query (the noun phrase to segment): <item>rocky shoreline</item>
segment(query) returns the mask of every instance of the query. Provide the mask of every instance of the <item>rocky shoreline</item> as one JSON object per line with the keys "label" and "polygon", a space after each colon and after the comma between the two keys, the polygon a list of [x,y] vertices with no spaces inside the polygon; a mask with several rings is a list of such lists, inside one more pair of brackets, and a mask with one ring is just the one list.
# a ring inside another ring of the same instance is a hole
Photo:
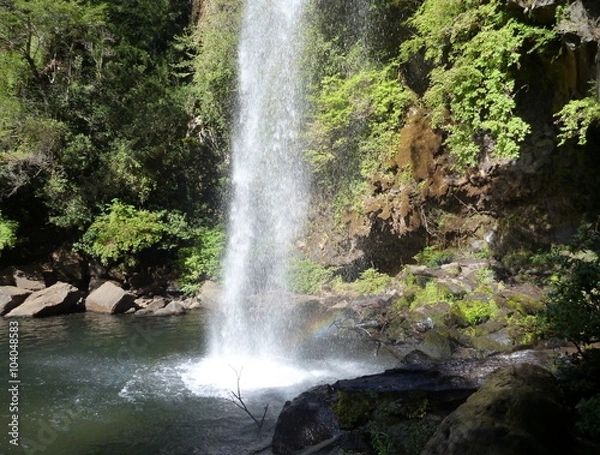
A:
{"label": "rocky shoreline", "polygon": [[[291,295],[290,317],[301,330],[316,323],[328,325],[330,334],[340,339],[358,339],[385,350],[398,359],[398,367],[381,374],[341,381],[308,390],[286,404],[277,421],[271,447],[260,453],[333,455],[342,453],[433,454],[480,454],[484,445],[499,454],[600,454],[599,448],[576,440],[568,409],[561,397],[554,374],[550,372],[567,349],[561,341],[539,340],[530,335],[528,322],[542,306],[543,290],[530,284],[502,282],[494,274],[492,260],[464,258],[449,263],[406,267],[385,291],[377,294],[325,293],[318,295]],[[65,255],[70,259],[49,264],[5,270],[0,279],[0,314],[5,317],[44,317],[85,311],[110,314],[134,314],[141,317],[181,315],[196,309],[217,310],[222,291],[216,283],[206,282],[197,297],[188,299],[165,281],[160,284],[137,276],[127,280],[101,273],[74,255]],[[257,311],[268,311],[257,296],[248,300],[255,303]]]}
{"label": "rocky shoreline", "polygon": [[114,271],[109,271],[95,264],[86,263],[77,253],[61,251],[53,254],[51,260],[41,263],[20,267],[10,267],[0,272],[0,314],[6,318],[17,317],[46,317],[64,314],[86,312],[106,313],[110,314],[133,313],[139,316],[167,316],[180,314],[202,307],[199,299],[186,297],[176,290],[169,292],[168,281],[138,274],[128,279]]}

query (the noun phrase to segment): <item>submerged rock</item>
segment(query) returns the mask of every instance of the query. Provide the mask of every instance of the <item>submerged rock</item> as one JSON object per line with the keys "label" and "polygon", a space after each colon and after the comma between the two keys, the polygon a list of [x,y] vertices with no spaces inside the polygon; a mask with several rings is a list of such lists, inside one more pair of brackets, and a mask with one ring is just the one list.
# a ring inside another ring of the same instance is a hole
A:
{"label": "submerged rock", "polygon": [[7,314],[6,317],[19,317],[24,316],[43,317],[50,316],[78,311],[80,306],[78,304],[81,297],[80,291],[72,285],[63,282],[59,282],[50,287],[33,293],[21,304]]}

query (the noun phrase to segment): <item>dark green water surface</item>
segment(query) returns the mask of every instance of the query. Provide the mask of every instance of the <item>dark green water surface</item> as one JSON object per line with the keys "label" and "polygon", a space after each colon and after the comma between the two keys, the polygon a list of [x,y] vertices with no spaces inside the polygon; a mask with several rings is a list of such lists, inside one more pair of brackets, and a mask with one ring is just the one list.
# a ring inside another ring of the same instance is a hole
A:
{"label": "dark green water surface", "polygon": [[[201,396],[187,388],[182,377],[182,367],[198,361],[203,357],[205,348],[202,329],[205,325],[204,314],[199,311],[184,316],[164,318],[140,318],[132,315],[112,316],[87,313],[42,319],[18,319],[18,368],[11,370],[8,352],[11,319],[0,319],[0,342],[3,354],[0,363],[2,390],[0,401],[0,454],[16,454],[89,455],[104,454],[227,455],[248,454],[269,444],[269,438],[277,416],[286,400],[293,398],[301,389],[267,390],[246,397],[247,406],[257,414],[262,414],[263,405],[270,404],[262,436],[258,434],[255,423],[229,400],[222,397]],[[10,444],[13,415],[10,404],[18,405],[18,446]],[[13,402],[10,387],[18,388],[17,403]],[[378,370],[375,360],[365,361],[372,364],[367,369]],[[323,365],[323,352],[314,352]],[[372,353],[364,352],[363,360],[372,357]],[[323,340],[316,340],[315,346],[324,346]],[[18,382],[11,382],[11,373],[16,375]]]}

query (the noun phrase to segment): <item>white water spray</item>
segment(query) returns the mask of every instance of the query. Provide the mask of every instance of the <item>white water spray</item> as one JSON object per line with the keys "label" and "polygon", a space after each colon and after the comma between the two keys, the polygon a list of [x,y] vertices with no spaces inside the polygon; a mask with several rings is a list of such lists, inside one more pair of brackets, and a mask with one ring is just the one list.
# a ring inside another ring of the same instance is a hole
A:
{"label": "white water spray", "polygon": [[303,43],[302,17],[307,0],[246,0],[238,54],[239,86],[239,110],[233,144],[233,197],[229,214],[228,243],[224,267],[224,287],[219,318],[209,322],[209,349],[206,357],[199,362],[191,362],[181,367],[180,374],[187,388],[200,395],[231,397],[231,391],[241,384],[244,393],[275,389],[300,390],[316,383],[373,372],[372,364],[337,358],[301,358],[297,354],[305,336],[311,336],[311,328],[298,326],[298,322],[303,320],[303,315],[294,313],[295,306],[288,291],[287,280],[290,258],[296,241],[304,226],[309,196],[308,173],[303,160],[300,133],[305,106],[300,74]]}
{"label": "white water spray", "polygon": [[239,89],[239,115],[233,142],[233,197],[229,217],[229,238],[224,267],[223,318],[212,326],[210,354],[217,357],[243,356],[266,357],[280,355],[286,324],[282,309],[287,307],[286,294],[289,257],[295,241],[304,224],[309,191],[299,135],[303,110],[303,95],[299,79],[299,62],[302,50],[301,18],[306,0],[254,0],[246,2],[238,51]]}

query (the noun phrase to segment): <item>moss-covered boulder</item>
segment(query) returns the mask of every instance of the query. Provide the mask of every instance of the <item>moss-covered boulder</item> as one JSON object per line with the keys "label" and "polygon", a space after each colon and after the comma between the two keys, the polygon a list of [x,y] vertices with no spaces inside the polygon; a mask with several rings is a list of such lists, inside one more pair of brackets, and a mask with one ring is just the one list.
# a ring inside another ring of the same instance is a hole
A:
{"label": "moss-covered boulder", "polygon": [[493,373],[483,387],[444,420],[423,451],[421,455],[479,455],[483,453],[499,455],[545,455],[574,453],[574,439],[571,434],[568,414],[563,406],[561,392],[553,375],[547,370],[541,367],[529,364],[521,364]]}

